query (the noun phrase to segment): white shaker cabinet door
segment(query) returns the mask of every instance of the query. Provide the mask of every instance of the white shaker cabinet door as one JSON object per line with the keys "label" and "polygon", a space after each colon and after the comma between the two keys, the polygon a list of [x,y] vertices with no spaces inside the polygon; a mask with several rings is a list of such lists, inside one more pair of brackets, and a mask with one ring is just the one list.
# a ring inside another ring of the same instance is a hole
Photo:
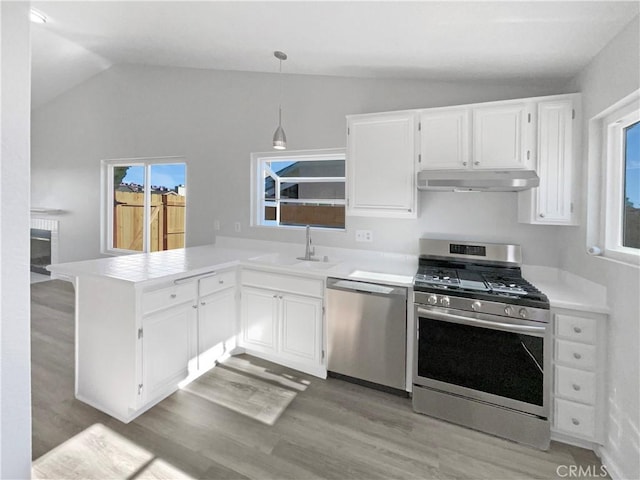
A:
{"label": "white shaker cabinet door", "polygon": [[282,316],[281,321],[281,332],[280,355],[294,361],[316,364],[320,364],[322,360],[321,356],[322,346],[322,300],[320,299],[287,294],[283,294],[281,301]]}
{"label": "white shaker cabinet door", "polygon": [[537,190],[536,213],[540,221],[547,223],[572,223],[573,206],[572,201],[572,127],[573,123],[572,118],[573,104],[572,100],[557,100],[559,101],[541,102],[538,106],[538,137],[539,149],[538,172],[540,179],[540,185]]}
{"label": "white shaker cabinet door", "polygon": [[195,354],[193,346],[194,333],[193,328],[196,311],[191,304],[185,304],[180,306],[161,311],[143,318],[143,329],[142,340],[143,360],[142,364],[143,370],[142,395],[145,403],[158,398],[176,389],[179,382],[185,379],[188,374],[189,363]]}
{"label": "white shaker cabinet door", "polygon": [[236,300],[235,289],[229,289],[201,298],[198,313],[198,338],[199,370],[206,370],[215,366],[216,361],[236,347]]}
{"label": "white shaker cabinet door", "polygon": [[277,325],[278,313],[277,309],[278,305],[276,292],[248,287],[243,287],[241,305],[241,313],[242,345],[250,349],[265,353],[275,353],[277,346]]}
{"label": "white shaker cabinet door", "polygon": [[398,112],[391,114],[361,115],[348,117],[347,189],[348,193],[347,214],[360,216],[416,218],[417,194],[415,180],[417,156],[416,112]]}
{"label": "white shaker cabinet door", "polygon": [[521,223],[559,225],[577,225],[577,217],[574,205],[576,194],[574,188],[574,169],[577,157],[579,137],[573,127],[577,121],[576,110],[579,114],[579,94],[573,94],[538,102],[537,107],[537,153],[536,170],[540,180],[539,187],[518,193],[518,219]]}
{"label": "white shaker cabinet door", "polygon": [[421,112],[420,117],[420,170],[455,169],[467,169],[470,165],[470,127],[470,108],[447,108],[445,109],[432,109]]}
{"label": "white shaker cabinet door", "polygon": [[533,154],[531,145],[533,136],[532,109],[529,103],[512,103],[482,107],[474,107],[473,112],[473,169],[518,169],[531,168],[533,160]]}

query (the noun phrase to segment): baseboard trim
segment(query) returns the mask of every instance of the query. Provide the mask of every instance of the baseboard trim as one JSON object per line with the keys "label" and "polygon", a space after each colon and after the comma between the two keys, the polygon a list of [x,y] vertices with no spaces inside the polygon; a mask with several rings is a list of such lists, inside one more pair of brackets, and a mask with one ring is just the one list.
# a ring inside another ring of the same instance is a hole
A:
{"label": "baseboard trim", "polygon": [[326,367],[317,365],[308,365],[288,360],[275,355],[253,350],[247,347],[242,347],[246,354],[260,358],[286,367],[324,379],[327,379],[327,372]]}
{"label": "baseboard trim", "polygon": [[627,478],[622,473],[619,467],[605,448],[606,447],[598,446],[594,451],[598,456],[603,464],[612,480],[623,480]]}
{"label": "baseboard trim", "polygon": [[599,446],[597,443],[584,439],[582,439],[569,435],[553,430],[551,432],[551,440],[591,450],[597,453],[596,450]]}

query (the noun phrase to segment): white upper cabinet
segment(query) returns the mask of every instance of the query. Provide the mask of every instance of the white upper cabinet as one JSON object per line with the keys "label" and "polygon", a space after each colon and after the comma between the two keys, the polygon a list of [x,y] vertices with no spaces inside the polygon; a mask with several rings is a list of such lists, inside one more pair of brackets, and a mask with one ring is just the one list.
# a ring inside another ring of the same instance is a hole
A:
{"label": "white upper cabinet", "polygon": [[464,106],[428,109],[420,111],[420,155],[419,164],[421,170],[484,169],[533,169],[533,151],[532,144],[534,126],[532,121],[533,103],[522,101],[506,101]]}
{"label": "white upper cabinet", "polygon": [[420,166],[421,170],[434,169],[466,169],[471,165],[470,156],[470,108],[440,108],[425,110],[420,113]]}
{"label": "white upper cabinet", "polygon": [[573,180],[575,165],[579,151],[579,139],[573,126],[579,109],[579,93],[427,109],[348,116],[347,201],[347,215],[411,218],[417,218],[416,174],[418,170],[535,170],[540,179],[539,187],[518,193],[518,221],[523,223],[557,225],[577,225]]}
{"label": "white upper cabinet", "polygon": [[383,217],[417,218],[416,166],[417,156],[417,113],[413,111],[347,116],[347,142],[348,146],[347,169],[347,215]]}
{"label": "white upper cabinet", "polygon": [[531,168],[532,160],[531,141],[533,136],[532,109],[529,104],[522,102],[513,103],[508,102],[493,104],[473,108],[473,169],[518,169]]}
{"label": "white upper cabinet", "polygon": [[539,187],[519,193],[518,206],[518,220],[523,223],[558,225],[577,225],[577,220],[574,205],[573,176],[577,150],[577,139],[573,127],[576,121],[576,111],[579,111],[579,94],[554,97],[537,103],[537,152],[536,170],[540,180]]}

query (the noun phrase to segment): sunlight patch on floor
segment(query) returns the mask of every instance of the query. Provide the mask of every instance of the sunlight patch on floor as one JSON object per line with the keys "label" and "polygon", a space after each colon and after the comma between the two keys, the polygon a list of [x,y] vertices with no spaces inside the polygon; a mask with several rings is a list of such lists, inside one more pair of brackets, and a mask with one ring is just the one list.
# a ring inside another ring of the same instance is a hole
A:
{"label": "sunlight patch on floor", "polygon": [[98,480],[109,479],[129,480],[138,479],[161,479],[194,480],[190,476],[131,441],[101,424],[94,424],[34,461],[32,467],[32,479],[94,479]]}
{"label": "sunlight patch on floor", "polygon": [[297,394],[295,390],[288,388],[284,388],[276,384],[262,380],[255,375],[232,368],[227,368],[223,365],[215,367],[204,376],[182,388],[183,390],[211,402],[266,424],[273,426]]}

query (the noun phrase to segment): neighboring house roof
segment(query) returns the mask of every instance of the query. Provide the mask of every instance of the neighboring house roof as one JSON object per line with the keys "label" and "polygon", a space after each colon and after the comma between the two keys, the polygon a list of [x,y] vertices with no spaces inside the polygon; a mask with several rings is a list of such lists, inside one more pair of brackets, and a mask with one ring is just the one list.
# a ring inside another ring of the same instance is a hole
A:
{"label": "neighboring house roof", "polygon": [[[321,160],[317,161],[301,161],[295,162],[275,172],[285,182],[287,177],[311,177],[318,176],[318,170],[322,171],[322,176],[333,176],[340,177],[344,176],[345,164],[344,160]],[[265,180],[265,193],[266,197],[275,197],[275,180],[268,176]],[[297,198],[297,194],[298,184],[293,184],[288,187],[283,188],[281,193],[285,194],[290,198]]]}

